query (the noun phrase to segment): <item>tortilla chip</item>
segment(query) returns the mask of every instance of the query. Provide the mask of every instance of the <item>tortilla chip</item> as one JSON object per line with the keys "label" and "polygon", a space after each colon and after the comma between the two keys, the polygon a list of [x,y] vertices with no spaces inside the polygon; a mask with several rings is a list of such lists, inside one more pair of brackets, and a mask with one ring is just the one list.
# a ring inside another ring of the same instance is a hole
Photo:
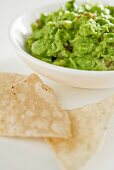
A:
{"label": "tortilla chip", "polygon": [[[3,91],[1,86],[0,93],[0,134],[1,136],[5,136],[32,137],[53,137],[66,138],[70,136],[70,121],[67,112],[63,111],[59,105],[56,100],[57,100],[53,92],[50,88],[43,84],[43,83],[37,75],[33,74],[28,77],[14,85],[8,89],[7,88]],[[4,87],[7,87],[7,83],[4,83]],[[12,85],[12,81],[14,82],[16,81],[12,79],[11,83]]]}
{"label": "tortilla chip", "polygon": [[71,126],[73,136],[67,140],[63,139],[47,139],[47,141],[51,147],[55,154],[57,158],[65,170],[79,170],[87,162],[96,151],[100,144],[107,129],[111,116],[114,112],[114,96],[113,96],[102,102],[101,103],[88,105],[81,108],[70,111],[68,111],[72,124]]}
{"label": "tortilla chip", "polygon": [[2,91],[6,89],[9,89],[13,84],[17,83],[25,78],[25,76],[19,74],[9,73],[2,73],[1,71],[0,76],[0,90]]}

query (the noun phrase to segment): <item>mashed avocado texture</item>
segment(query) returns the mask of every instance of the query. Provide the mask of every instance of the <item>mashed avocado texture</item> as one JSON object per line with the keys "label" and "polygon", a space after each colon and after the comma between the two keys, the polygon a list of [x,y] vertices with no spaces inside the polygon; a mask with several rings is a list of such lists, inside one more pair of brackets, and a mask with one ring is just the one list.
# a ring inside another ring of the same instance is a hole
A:
{"label": "mashed avocado texture", "polygon": [[26,43],[26,48],[28,52],[36,58],[49,63],[56,65],[75,69],[84,70],[101,70],[99,71],[108,70],[114,70],[114,6],[105,6],[102,4],[93,5],[86,3],[80,6],[76,6],[74,0],[67,2],[65,6],[54,12],[47,14],[41,14],[39,18],[32,24],[32,34],[27,38]]}

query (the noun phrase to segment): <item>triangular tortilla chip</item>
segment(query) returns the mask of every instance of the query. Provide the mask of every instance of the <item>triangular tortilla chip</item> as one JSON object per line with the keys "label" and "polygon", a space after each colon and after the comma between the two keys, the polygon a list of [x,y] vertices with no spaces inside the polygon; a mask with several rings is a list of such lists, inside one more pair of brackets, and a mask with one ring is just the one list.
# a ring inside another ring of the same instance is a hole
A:
{"label": "triangular tortilla chip", "polygon": [[[59,105],[56,100],[57,100],[53,92],[50,88],[43,84],[43,83],[37,75],[33,74],[28,77],[14,85],[8,89],[7,88],[3,91],[1,87],[0,92],[0,135],[3,136],[9,136],[30,137],[54,137],[65,138],[69,137],[70,133],[70,123],[69,118],[67,112],[63,111]],[[7,83],[3,85],[7,87]]]}
{"label": "triangular tortilla chip", "polygon": [[106,100],[98,104],[93,104],[85,106],[81,108],[70,111],[69,110],[69,115],[72,123],[71,126],[73,136],[67,140],[61,139],[47,139],[47,141],[51,147],[55,154],[58,160],[61,164],[65,170],[79,170],[91,157],[94,154],[98,147],[104,135],[109,123],[111,116],[114,112],[114,95]]}

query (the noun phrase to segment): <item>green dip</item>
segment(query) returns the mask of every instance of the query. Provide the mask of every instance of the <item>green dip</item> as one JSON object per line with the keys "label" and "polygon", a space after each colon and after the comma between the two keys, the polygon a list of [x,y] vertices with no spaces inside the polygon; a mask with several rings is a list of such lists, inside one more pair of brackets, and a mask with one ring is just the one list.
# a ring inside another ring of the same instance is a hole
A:
{"label": "green dip", "polygon": [[47,14],[41,14],[38,20],[32,24],[32,35],[29,36],[26,41],[26,48],[28,52],[36,58],[49,63],[56,65],[75,69],[84,70],[114,70],[114,6],[104,6],[103,4],[91,5],[87,3],[80,6],[76,6],[74,0],[67,2],[65,6],[54,12]]}

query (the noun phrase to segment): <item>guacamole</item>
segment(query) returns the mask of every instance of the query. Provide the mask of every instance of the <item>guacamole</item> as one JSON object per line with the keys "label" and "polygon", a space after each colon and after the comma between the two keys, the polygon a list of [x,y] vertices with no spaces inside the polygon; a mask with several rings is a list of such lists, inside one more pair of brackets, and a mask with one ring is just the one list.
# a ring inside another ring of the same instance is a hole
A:
{"label": "guacamole", "polygon": [[26,43],[26,48],[28,52],[36,58],[49,63],[56,65],[75,69],[84,70],[94,70],[98,71],[109,70],[114,70],[114,6],[109,5],[97,4],[93,5],[86,3],[79,6],[75,4],[74,0],[67,2],[65,6],[61,8],[54,12],[47,14],[41,14],[39,18],[32,24],[32,34],[27,38]]}

